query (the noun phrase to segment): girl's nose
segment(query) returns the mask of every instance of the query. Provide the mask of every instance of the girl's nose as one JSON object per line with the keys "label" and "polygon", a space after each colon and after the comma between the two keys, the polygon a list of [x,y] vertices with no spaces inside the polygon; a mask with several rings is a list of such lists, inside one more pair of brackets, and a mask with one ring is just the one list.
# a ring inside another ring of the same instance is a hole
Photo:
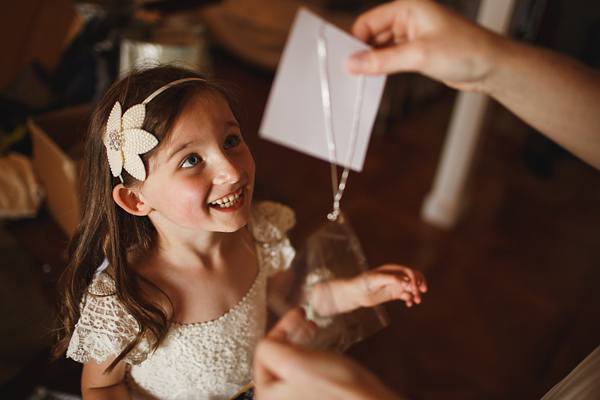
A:
{"label": "girl's nose", "polygon": [[219,158],[218,162],[214,163],[215,171],[213,183],[216,184],[229,184],[238,182],[242,178],[243,170],[239,167],[226,155],[222,154]]}

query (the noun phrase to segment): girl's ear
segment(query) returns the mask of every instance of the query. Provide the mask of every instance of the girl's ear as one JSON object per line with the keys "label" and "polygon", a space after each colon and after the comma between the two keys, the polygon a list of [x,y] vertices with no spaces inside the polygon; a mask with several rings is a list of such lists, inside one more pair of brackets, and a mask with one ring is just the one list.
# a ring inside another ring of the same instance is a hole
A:
{"label": "girl's ear", "polygon": [[130,214],[138,216],[145,216],[149,214],[152,209],[147,203],[145,203],[138,193],[135,190],[125,187],[121,182],[114,187],[112,194],[114,201],[123,209]]}

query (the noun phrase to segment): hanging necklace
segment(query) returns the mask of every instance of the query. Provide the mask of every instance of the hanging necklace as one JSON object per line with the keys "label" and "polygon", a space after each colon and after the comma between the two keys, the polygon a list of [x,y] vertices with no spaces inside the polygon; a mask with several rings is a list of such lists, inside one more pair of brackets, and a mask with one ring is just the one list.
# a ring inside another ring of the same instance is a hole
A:
{"label": "hanging necklace", "polygon": [[327,45],[324,33],[325,26],[322,26],[317,39],[319,62],[319,71],[321,87],[321,95],[324,113],[325,131],[328,147],[328,154],[330,163],[333,194],[333,210],[327,216],[329,220],[336,221],[340,214],[340,202],[344,192],[350,169],[349,166],[354,155],[358,133],[360,118],[360,113],[364,95],[365,79],[365,75],[358,75],[358,86],[351,129],[349,144],[343,171],[338,185],[337,158],[335,140],[333,132],[333,122],[331,109],[330,86],[330,81],[327,66]]}

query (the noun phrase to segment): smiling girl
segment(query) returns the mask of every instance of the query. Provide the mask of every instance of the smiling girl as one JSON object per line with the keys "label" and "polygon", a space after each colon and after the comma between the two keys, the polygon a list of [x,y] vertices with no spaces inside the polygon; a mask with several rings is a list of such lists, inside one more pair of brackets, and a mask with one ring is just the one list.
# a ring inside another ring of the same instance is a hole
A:
{"label": "smiling girl", "polygon": [[[233,98],[224,87],[191,71],[171,66],[161,66],[131,74],[114,84],[99,104],[92,117],[87,143],[88,175],[85,213],[70,246],[70,262],[62,279],[63,297],[61,316],[63,325],[55,351],[84,364],[82,376],[82,393],[85,398],[229,399],[252,379],[251,363],[254,346],[264,334],[266,322],[266,291],[268,279],[287,267],[295,254],[285,233],[294,225],[294,214],[288,207],[270,202],[252,204],[255,164],[241,133]],[[408,268],[397,266],[396,272],[370,273],[380,278],[368,293],[346,290],[359,285],[347,284],[342,290],[363,299],[349,304],[348,309],[382,302],[374,293],[380,289],[394,294],[383,301],[395,298],[418,302],[424,287],[422,276]]]}

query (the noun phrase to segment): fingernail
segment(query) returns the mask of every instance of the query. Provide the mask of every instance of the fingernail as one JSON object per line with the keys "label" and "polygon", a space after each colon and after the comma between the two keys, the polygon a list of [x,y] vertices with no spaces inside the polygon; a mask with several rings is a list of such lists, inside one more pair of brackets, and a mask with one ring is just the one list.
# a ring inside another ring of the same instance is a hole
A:
{"label": "fingernail", "polygon": [[364,70],[366,66],[366,62],[364,58],[359,55],[354,55],[350,57],[349,58],[347,63],[349,70],[359,72]]}

